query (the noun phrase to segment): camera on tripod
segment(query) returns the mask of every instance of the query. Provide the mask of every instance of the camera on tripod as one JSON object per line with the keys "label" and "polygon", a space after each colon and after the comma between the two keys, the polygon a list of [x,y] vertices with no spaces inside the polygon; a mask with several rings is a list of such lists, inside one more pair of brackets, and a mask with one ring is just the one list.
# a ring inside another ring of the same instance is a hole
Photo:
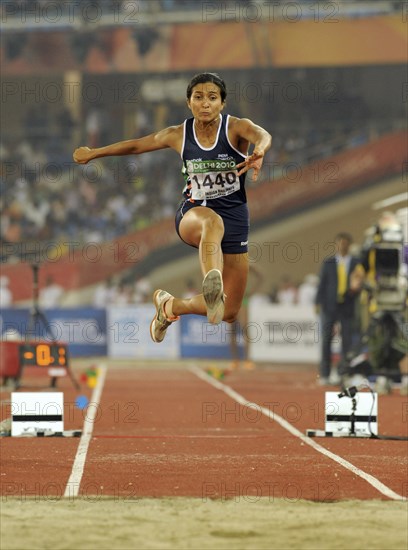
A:
{"label": "camera on tripod", "polygon": [[376,392],[381,393],[391,393],[392,381],[402,380],[402,375],[406,374],[402,362],[408,355],[408,342],[405,331],[407,311],[406,305],[407,295],[407,280],[404,271],[404,234],[402,226],[393,212],[384,212],[376,224],[368,229],[361,253],[361,271],[359,271],[357,282],[360,286],[361,294],[359,315],[360,329],[359,342],[347,358],[343,367],[344,377],[362,376],[366,378],[376,375]]}
{"label": "camera on tripod", "polygon": [[375,225],[367,231],[367,237],[363,247],[363,265],[367,274],[367,288],[375,305],[375,310],[379,312],[389,312],[402,311],[405,307],[407,287],[406,281],[401,274],[401,267],[403,263],[404,241],[402,228],[396,219],[393,213],[384,213]]}

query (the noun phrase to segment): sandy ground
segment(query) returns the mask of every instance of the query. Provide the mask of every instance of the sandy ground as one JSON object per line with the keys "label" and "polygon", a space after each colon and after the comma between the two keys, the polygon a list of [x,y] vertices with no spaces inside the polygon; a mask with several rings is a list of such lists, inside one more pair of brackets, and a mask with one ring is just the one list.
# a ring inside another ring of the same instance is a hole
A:
{"label": "sandy ground", "polygon": [[0,546],[2,550],[41,549],[59,550],[116,549],[297,549],[345,549],[349,550],[372,549],[406,550],[408,543],[408,504],[404,502],[380,501],[344,501],[331,504],[248,497],[232,500],[209,500],[184,498],[170,499],[143,499],[127,500],[94,498],[47,500],[36,498],[3,498],[1,505],[1,533]]}

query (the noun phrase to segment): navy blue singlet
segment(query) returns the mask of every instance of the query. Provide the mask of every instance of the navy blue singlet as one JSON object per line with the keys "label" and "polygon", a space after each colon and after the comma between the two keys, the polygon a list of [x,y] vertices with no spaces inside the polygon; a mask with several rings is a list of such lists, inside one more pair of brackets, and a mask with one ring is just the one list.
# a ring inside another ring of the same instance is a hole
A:
{"label": "navy blue singlet", "polygon": [[185,186],[183,192],[183,199],[179,206],[176,216],[176,229],[179,235],[179,223],[187,211],[197,206],[209,207],[222,217],[225,229],[224,237],[221,245],[224,253],[240,253],[247,252],[249,224],[249,219],[245,187],[245,173],[238,177],[236,166],[244,160],[246,156],[233,147],[228,138],[228,125],[229,115],[220,115],[221,121],[219,125],[216,140],[213,146],[207,148],[200,145],[194,130],[194,118],[187,119],[184,123],[184,137],[181,155],[183,162],[182,172],[185,180]]}
{"label": "navy blue singlet", "polygon": [[221,121],[219,125],[216,140],[213,146],[205,148],[200,145],[194,129],[194,118],[187,119],[184,123],[184,138],[181,156],[183,161],[182,171],[186,185],[183,191],[183,195],[186,200],[198,202],[203,206],[208,206],[214,209],[218,208],[235,206],[246,202],[245,183],[245,173],[238,178],[235,166],[244,160],[245,156],[231,145],[228,138],[228,125],[229,115],[220,115]]}

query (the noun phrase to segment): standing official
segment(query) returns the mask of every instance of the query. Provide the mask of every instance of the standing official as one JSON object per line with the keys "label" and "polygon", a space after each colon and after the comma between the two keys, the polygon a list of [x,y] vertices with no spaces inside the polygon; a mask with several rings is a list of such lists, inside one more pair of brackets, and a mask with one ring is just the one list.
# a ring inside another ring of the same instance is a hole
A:
{"label": "standing official", "polygon": [[355,302],[358,292],[350,286],[350,276],[359,264],[359,260],[350,255],[349,251],[352,240],[351,235],[343,232],[338,234],[335,239],[336,254],[325,259],[321,267],[320,278],[315,301],[316,307],[321,319],[321,355],[319,384],[324,385],[329,384],[336,385],[341,382],[337,370],[332,370],[332,353],[331,346],[333,338],[335,324],[339,322],[341,329],[342,351],[342,361],[346,358],[352,347],[353,332],[355,327]]}

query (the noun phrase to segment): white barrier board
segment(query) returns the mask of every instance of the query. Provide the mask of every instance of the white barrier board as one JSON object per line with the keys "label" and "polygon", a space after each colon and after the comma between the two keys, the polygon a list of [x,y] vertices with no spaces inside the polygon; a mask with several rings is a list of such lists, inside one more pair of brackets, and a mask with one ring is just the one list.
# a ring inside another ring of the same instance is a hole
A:
{"label": "white barrier board", "polygon": [[179,323],[172,324],[167,330],[165,339],[160,343],[153,342],[150,335],[150,325],[156,311],[153,305],[149,304],[142,304],[133,306],[114,306],[107,308],[107,326],[108,356],[118,358],[160,358],[173,359],[179,357]]}
{"label": "white barrier board", "polygon": [[255,361],[261,361],[291,363],[295,362],[306,363],[318,363],[320,358],[320,345],[319,322],[312,306],[292,306],[269,304],[249,304],[249,322],[246,328],[246,336],[249,341],[250,358]]}
{"label": "white barrier board", "polygon": [[63,413],[63,392],[13,392],[11,395],[11,436],[20,436],[35,432],[49,430],[56,432],[64,432]]}
{"label": "white barrier board", "polygon": [[[366,392],[357,392],[354,397],[355,401],[355,411],[353,411],[353,399],[347,396],[339,397],[338,392],[326,392],[325,397],[325,430],[337,435],[348,434],[352,431],[357,435],[369,436],[372,434],[378,435],[378,428],[377,405],[378,401],[376,393]],[[351,426],[354,421],[354,428]],[[351,418],[354,413],[354,419]]]}

